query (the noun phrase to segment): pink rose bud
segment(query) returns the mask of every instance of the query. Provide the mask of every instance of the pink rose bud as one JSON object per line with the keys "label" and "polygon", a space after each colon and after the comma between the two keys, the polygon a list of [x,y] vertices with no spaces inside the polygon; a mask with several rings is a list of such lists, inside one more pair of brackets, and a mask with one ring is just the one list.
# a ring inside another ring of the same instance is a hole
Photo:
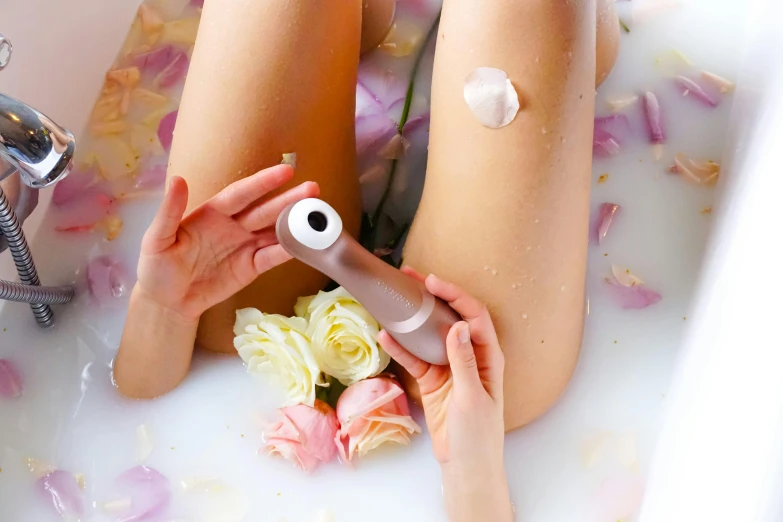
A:
{"label": "pink rose bud", "polygon": [[316,399],[313,407],[301,404],[279,409],[279,419],[268,432],[265,432],[265,445],[263,449],[267,454],[278,454],[307,472],[311,472],[321,463],[331,461],[337,454],[337,448],[334,443],[339,431],[339,423],[335,412],[328,404]]}
{"label": "pink rose bud", "polygon": [[403,445],[410,444],[410,435],[421,432],[420,428],[410,416],[407,398],[400,384],[391,378],[378,377],[361,381],[348,387],[339,398],[337,405],[337,416],[341,424],[341,429],[336,441],[343,461],[348,462],[355,456],[363,457],[366,453],[387,442],[392,442]]}

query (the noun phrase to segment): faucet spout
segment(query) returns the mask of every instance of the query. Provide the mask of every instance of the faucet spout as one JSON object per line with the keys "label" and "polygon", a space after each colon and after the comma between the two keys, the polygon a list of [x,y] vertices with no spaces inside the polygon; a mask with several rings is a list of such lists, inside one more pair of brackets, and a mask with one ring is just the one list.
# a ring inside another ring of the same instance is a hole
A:
{"label": "faucet spout", "polygon": [[[43,188],[65,177],[71,169],[75,148],[75,141],[72,133],[57,124],[42,113],[15,99],[0,93],[0,155],[18,169],[25,184],[33,188]],[[0,181],[5,176],[0,173]]]}
{"label": "faucet spout", "polygon": [[[0,162],[0,181],[18,171],[22,182],[33,189],[42,189],[65,177],[72,167],[75,145],[74,135],[37,110],[7,95],[0,94],[0,159],[10,163],[10,168],[4,169],[4,162]],[[4,299],[29,303],[36,321],[42,327],[52,326],[54,319],[50,304],[68,303],[74,296],[74,289],[69,287],[42,287],[19,220],[0,186],[0,234],[11,253],[22,284],[0,280],[0,299]]]}

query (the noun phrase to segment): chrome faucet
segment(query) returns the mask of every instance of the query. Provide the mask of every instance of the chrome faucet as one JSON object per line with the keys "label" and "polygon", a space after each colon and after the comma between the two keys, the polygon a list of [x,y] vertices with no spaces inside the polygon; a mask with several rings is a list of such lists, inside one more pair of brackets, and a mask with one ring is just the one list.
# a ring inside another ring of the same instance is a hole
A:
{"label": "chrome faucet", "polygon": [[[0,168],[0,181],[17,172],[24,184],[33,189],[44,188],[65,177],[72,166],[75,142],[72,134],[38,111],[13,98],[0,93],[0,157],[10,166],[5,169]],[[4,236],[13,259],[22,284],[0,280],[0,299],[30,303],[35,318],[39,325],[46,327],[53,325],[53,314],[49,304],[65,304],[74,297],[73,287],[42,287],[19,220],[0,186],[0,236]],[[0,35],[0,47],[9,41]]]}

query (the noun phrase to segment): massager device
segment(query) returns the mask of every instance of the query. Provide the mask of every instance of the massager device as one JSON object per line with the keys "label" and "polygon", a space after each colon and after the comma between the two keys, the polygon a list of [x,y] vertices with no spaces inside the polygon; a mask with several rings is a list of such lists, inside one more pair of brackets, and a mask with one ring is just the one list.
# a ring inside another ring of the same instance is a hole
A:
{"label": "massager device", "polygon": [[429,363],[439,365],[447,365],[446,338],[452,325],[462,318],[446,303],[429,293],[423,283],[410,277],[384,262],[365,249],[344,230],[340,216],[330,205],[320,199],[305,199],[288,206],[277,219],[276,230],[279,243],[289,254],[330,277],[355,297],[396,341],[412,354]]}

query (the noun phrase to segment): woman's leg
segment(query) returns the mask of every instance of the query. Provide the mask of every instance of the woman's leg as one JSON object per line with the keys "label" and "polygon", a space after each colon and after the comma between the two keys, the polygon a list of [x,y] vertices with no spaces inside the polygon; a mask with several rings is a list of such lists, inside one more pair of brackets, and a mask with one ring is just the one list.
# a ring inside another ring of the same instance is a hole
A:
{"label": "woman's leg", "polygon": [[[445,0],[435,59],[429,162],[422,201],[408,238],[404,258],[414,268],[456,282],[486,303],[492,313],[506,358],[505,417],[508,431],[528,423],[546,411],[564,391],[576,364],[582,337],[594,104],[596,79],[596,0]],[[477,67],[497,67],[507,72],[519,95],[521,108],[511,125],[500,129],[484,128],[472,114],[463,97],[464,80]],[[608,25],[601,38],[617,36]]]}
{"label": "woman's leg", "polygon": [[[283,153],[296,153],[296,177],[289,186],[307,180],[320,182],[322,198],[330,203],[342,216],[347,231],[358,233],[361,208],[359,187],[355,170],[354,117],[355,89],[360,43],[362,1],[356,0],[317,2],[310,0],[265,1],[207,0],[179,113],[168,174],[185,177],[190,189],[189,209],[201,204],[232,182],[280,162]],[[269,313],[291,314],[296,297],[316,293],[328,281],[324,276],[294,260],[259,277],[253,285],[202,315],[197,343],[208,350],[233,353],[232,332],[236,309],[252,306]]]}

